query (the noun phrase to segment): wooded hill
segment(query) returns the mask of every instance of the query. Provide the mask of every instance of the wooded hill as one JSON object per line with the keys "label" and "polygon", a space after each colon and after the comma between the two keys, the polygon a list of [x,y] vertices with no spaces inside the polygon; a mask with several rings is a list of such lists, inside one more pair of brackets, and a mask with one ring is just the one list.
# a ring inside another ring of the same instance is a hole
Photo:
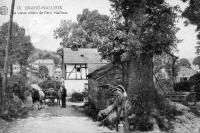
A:
{"label": "wooded hill", "polygon": [[31,60],[42,59],[53,59],[56,66],[60,64],[61,60],[58,54],[57,56],[57,53],[52,51],[43,50],[36,48],[35,49],[32,54],[31,56]]}

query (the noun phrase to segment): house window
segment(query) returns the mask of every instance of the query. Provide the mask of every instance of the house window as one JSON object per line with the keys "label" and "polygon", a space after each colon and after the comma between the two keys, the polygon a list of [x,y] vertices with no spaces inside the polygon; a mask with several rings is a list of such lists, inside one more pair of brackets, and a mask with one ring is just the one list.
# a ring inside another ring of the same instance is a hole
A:
{"label": "house window", "polygon": [[77,72],[81,72],[81,68],[79,66],[77,69]]}
{"label": "house window", "polygon": [[187,81],[187,77],[181,77],[180,79],[180,83],[181,82]]}
{"label": "house window", "polygon": [[75,64],[73,65],[66,65],[66,78],[64,79],[77,80],[82,80],[87,79],[87,65],[85,64]]}

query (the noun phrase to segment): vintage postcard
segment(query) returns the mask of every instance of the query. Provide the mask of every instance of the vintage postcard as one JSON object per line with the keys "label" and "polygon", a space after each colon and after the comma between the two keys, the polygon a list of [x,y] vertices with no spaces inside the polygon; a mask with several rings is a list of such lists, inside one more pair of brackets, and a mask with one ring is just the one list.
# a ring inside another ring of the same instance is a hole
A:
{"label": "vintage postcard", "polygon": [[200,133],[200,42],[200,0],[0,0],[0,133],[122,133],[132,133],[136,132],[157,133]]}

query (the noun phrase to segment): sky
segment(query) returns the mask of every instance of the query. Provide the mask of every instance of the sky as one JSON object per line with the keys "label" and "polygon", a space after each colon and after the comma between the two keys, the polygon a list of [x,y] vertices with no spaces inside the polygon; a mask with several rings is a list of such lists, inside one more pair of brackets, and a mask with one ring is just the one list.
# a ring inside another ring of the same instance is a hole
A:
{"label": "sky", "polygon": [[[15,7],[15,12],[20,13],[18,12],[31,11],[23,9],[28,6],[53,6],[62,7],[62,12],[68,12],[63,14],[36,14],[38,15],[32,14],[27,15],[17,14],[14,15],[14,21],[18,23],[18,24],[26,29],[26,34],[31,36],[32,44],[37,48],[53,51],[56,51],[59,46],[60,41],[55,39],[53,36],[53,32],[60,24],[61,20],[71,19],[72,21],[76,21],[76,15],[82,13],[83,9],[87,8],[91,10],[97,9],[101,14],[111,15],[110,10],[111,8],[109,0],[16,0]],[[196,39],[196,34],[195,30],[196,26],[190,25],[186,27],[183,25],[184,19],[182,19],[176,24],[180,29],[177,35],[178,39],[183,41],[178,44],[178,48],[179,52],[175,54],[181,58],[186,58],[191,59],[195,57],[195,48],[197,40]],[[183,11],[188,3],[183,3],[179,0],[167,0],[167,2],[173,5],[179,5]],[[11,0],[1,0],[0,6],[7,6],[10,10]],[[9,13],[6,15],[0,15],[0,25],[7,21],[9,17]],[[21,10],[19,10],[19,6],[21,6]],[[38,11],[38,10],[32,10],[33,11]],[[40,11],[44,10],[39,10]]]}

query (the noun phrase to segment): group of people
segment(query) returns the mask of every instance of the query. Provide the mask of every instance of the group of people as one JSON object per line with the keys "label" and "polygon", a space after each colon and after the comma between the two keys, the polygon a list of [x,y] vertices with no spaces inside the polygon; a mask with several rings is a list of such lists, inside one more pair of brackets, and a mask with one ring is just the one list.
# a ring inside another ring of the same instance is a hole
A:
{"label": "group of people", "polygon": [[[61,100],[61,106],[62,108],[66,108],[66,101],[67,91],[64,85],[61,85],[60,89],[57,92],[56,94],[56,92],[53,88],[49,88],[48,91],[49,92],[44,93],[40,87],[39,87],[37,83],[33,84],[31,86],[32,89],[31,90],[31,95],[33,103],[33,104],[38,101],[41,105],[42,105],[42,104],[45,99],[45,97],[48,97],[48,95],[53,96],[54,96],[57,98],[57,102],[59,105]],[[50,99],[53,100],[52,102],[54,102],[54,100],[55,99]],[[42,93],[44,94],[41,94]],[[39,107],[38,108],[39,110]]]}

